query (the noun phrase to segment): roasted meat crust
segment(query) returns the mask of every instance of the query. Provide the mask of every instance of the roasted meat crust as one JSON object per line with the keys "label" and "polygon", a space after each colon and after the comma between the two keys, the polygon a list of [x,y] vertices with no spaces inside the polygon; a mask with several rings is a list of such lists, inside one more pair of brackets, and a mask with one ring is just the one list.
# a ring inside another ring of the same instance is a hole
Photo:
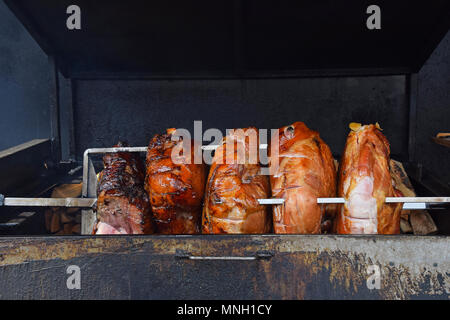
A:
{"label": "roasted meat crust", "polygon": [[400,222],[401,204],[386,204],[384,198],[398,196],[394,188],[389,168],[390,147],[387,139],[375,125],[365,125],[350,131],[340,165],[339,173],[338,196],[346,199],[346,205],[339,205],[339,213],[336,225],[336,232],[342,234],[398,234],[400,230]]}
{"label": "roasted meat crust", "polygon": [[[103,158],[104,168],[99,175],[97,191],[98,196],[97,207],[97,218],[98,222],[95,232],[98,234],[148,234],[153,232],[153,224],[151,220],[151,213],[149,199],[147,194],[144,189],[144,177],[145,171],[143,163],[138,154],[134,153],[119,152],[106,154]],[[115,147],[122,147],[127,146],[125,143],[120,143]]]}
{"label": "roasted meat crust", "polygon": [[[209,172],[202,218],[202,233],[225,234],[238,234],[267,233],[271,231],[272,223],[270,213],[267,206],[260,205],[257,200],[261,198],[268,198],[270,194],[269,181],[267,175],[261,175],[258,157],[258,132],[256,128],[249,128],[245,129],[239,129],[228,135],[222,140],[222,144],[216,149],[212,164]],[[254,134],[254,142],[251,146],[249,133]]]}
{"label": "roasted meat crust", "polygon": [[[278,129],[279,137],[273,137],[271,142],[270,151],[271,179],[272,197],[285,199],[284,205],[273,205],[274,233],[305,234],[317,234],[330,229],[330,225],[335,213],[333,206],[317,205],[317,197],[334,197],[336,193],[336,170],[331,151],[316,131],[311,130],[301,121]],[[276,146],[278,146],[278,156],[276,152]],[[275,161],[278,160],[278,166]]]}
{"label": "roasted meat crust", "polygon": [[190,152],[175,152],[178,156],[171,157],[175,147],[180,149],[183,144],[182,140],[173,141],[171,136],[175,133],[175,129],[168,129],[166,134],[158,134],[153,137],[148,146],[146,162],[147,167],[146,171],[145,188],[149,194],[153,215],[157,228],[157,232],[165,234],[195,234],[200,232],[200,228],[201,208],[205,185],[205,166],[203,163],[199,164],[194,164],[194,152],[202,152],[199,150],[195,149],[194,142],[190,142]]}

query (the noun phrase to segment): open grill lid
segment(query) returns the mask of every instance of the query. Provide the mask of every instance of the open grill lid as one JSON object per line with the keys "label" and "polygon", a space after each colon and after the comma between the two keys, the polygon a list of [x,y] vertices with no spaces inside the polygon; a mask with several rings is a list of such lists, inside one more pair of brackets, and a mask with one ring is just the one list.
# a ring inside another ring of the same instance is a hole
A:
{"label": "open grill lid", "polygon": [[376,1],[381,10],[381,30],[370,30],[366,27],[367,7],[374,3],[367,1],[353,0],[343,3],[326,0],[307,1],[229,0],[199,0],[193,1],[171,0],[149,1],[79,0],[75,2],[81,9],[81,30],[67,30],[67,7],[75,3],[68,0],[4,0],[47,54],[54,55],[61,70],[66,77],[77,78],[188,78],[302,76],[401,74],[417,72],[449,29],[450,14],[450,2],[446,0],[420,1],[401,0],[397,1]]}

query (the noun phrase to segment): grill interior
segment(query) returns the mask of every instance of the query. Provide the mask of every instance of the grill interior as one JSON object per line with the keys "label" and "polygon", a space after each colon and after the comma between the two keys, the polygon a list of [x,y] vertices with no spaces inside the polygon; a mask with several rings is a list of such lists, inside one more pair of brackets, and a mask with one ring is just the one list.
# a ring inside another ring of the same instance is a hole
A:
{"label": "grill interior", "polygon": [[[50,62],[42,72],[31,75],[36,83],[50,75],[49,107],[43,118],[48,131],[34,136],[27,126],[5,125],[5,131],[16,132],[16,136],[44,138],[1,153],[0,162],[1,174],[0,193],[12,197],[50,197],[58,185],[82,183],[83,152],[89,148],[110,147],[121,139],[133,146],[146,146],[151,137],[169,127],[185,128],[193,132],[193,122],[201,119],[204,130],[211,128],[225,129],[253,126],[262,129],[277,128],[300,120],[319,132],[337,159],[341,157],[350,122],[380,123],[391,145],[391,157],[403,163],[418,196],[450,196],[449,149],[430,140],[436,133],[448,131],[448,74],[449,38],[445,14],[448,4],[439,0],[428,6],[411,5],[409,16],[421,19],[400,20],[401,4],[384,3],[386,28],[377,33],[368,33],[360,28],[366,10],[356,3],[346,12],[321,2],[308,7],[291,3],[275,7],[270,1],[223,1],[213,6],[204,0],[189,9],[180,1],[146,5],[139,1],[132,1],[120,27],[111,23],[124,8],[118,1],[105,10],[100,0],[96,5],[80,0],[80,7],[85,8],[86,30],[70,33],[60,28],[65,22],[66,1],[5,1],[2,14],[10,16],[5,21],[33,37],[22,41],[40,45],[35,55],[50,55]],[[2,234],[49,234],[45,227],[45,208],[1,208],[0,227]],[[441,234],[450,234],[449,209],[430,212]],[[30,118],[36,112],[33,102],[21,107]],[[94,160],[97,173],[101,167],[98,155]],[[21,73],[27,67],[12,63]]]}

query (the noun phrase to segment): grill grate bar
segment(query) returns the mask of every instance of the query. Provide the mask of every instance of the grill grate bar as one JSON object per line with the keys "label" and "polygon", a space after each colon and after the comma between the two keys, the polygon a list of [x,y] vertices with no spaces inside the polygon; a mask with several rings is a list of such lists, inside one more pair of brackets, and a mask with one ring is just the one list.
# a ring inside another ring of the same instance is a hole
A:
{"label": "grill grate bar", "polygon": [[[92,208],[96,206],[97,198],[32,198],[4,197],[0,196],[0,206],[13,206],[56,207],[67,207]],[[386,199],[386,203],[403,203],[403,210],[414,210],[433,209],[433,205],[445,205],[450,204],[450,197],[402,197],[394,198],[388,197]],[[317,204],[341,204],[345,203],[345,198],[317,198]],[[278,205],[283,204],[285,200],[281,198],[274,198],[270,199],[258,199],[258,202],[263,205]]]}
{"label": "grill grate bar", "polygon": [[[443,205],[450,204],[450,197],[387,197],[385,201],[387,203],[403,203],[403,210],[414,210],[433,209],[433,205]],[[346,202],[344,198],[317,198],[317,204],[343,204]],[[265,205],[278,205],[284,203],[284,199],[280,198],[274,198],[270,199],[258,199],[258,203]]]}

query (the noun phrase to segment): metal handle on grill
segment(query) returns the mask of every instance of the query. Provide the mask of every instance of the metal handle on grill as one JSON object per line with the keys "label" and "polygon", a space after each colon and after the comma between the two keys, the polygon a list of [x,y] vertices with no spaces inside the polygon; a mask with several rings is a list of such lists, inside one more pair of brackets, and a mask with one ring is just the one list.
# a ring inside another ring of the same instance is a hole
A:
{"label": "metal handle on grill", "polygon": [[179,259],[192,260],[198,260],[202,261],[207,260],[212,261],[210,260],[229,261],[247,261],[264,260],[268,260],[272,258],[274,254],[270,251],[257,251],[254,255],[250,256],[195,256],[185,252],[181,251],[177,251],[175,257]]}

